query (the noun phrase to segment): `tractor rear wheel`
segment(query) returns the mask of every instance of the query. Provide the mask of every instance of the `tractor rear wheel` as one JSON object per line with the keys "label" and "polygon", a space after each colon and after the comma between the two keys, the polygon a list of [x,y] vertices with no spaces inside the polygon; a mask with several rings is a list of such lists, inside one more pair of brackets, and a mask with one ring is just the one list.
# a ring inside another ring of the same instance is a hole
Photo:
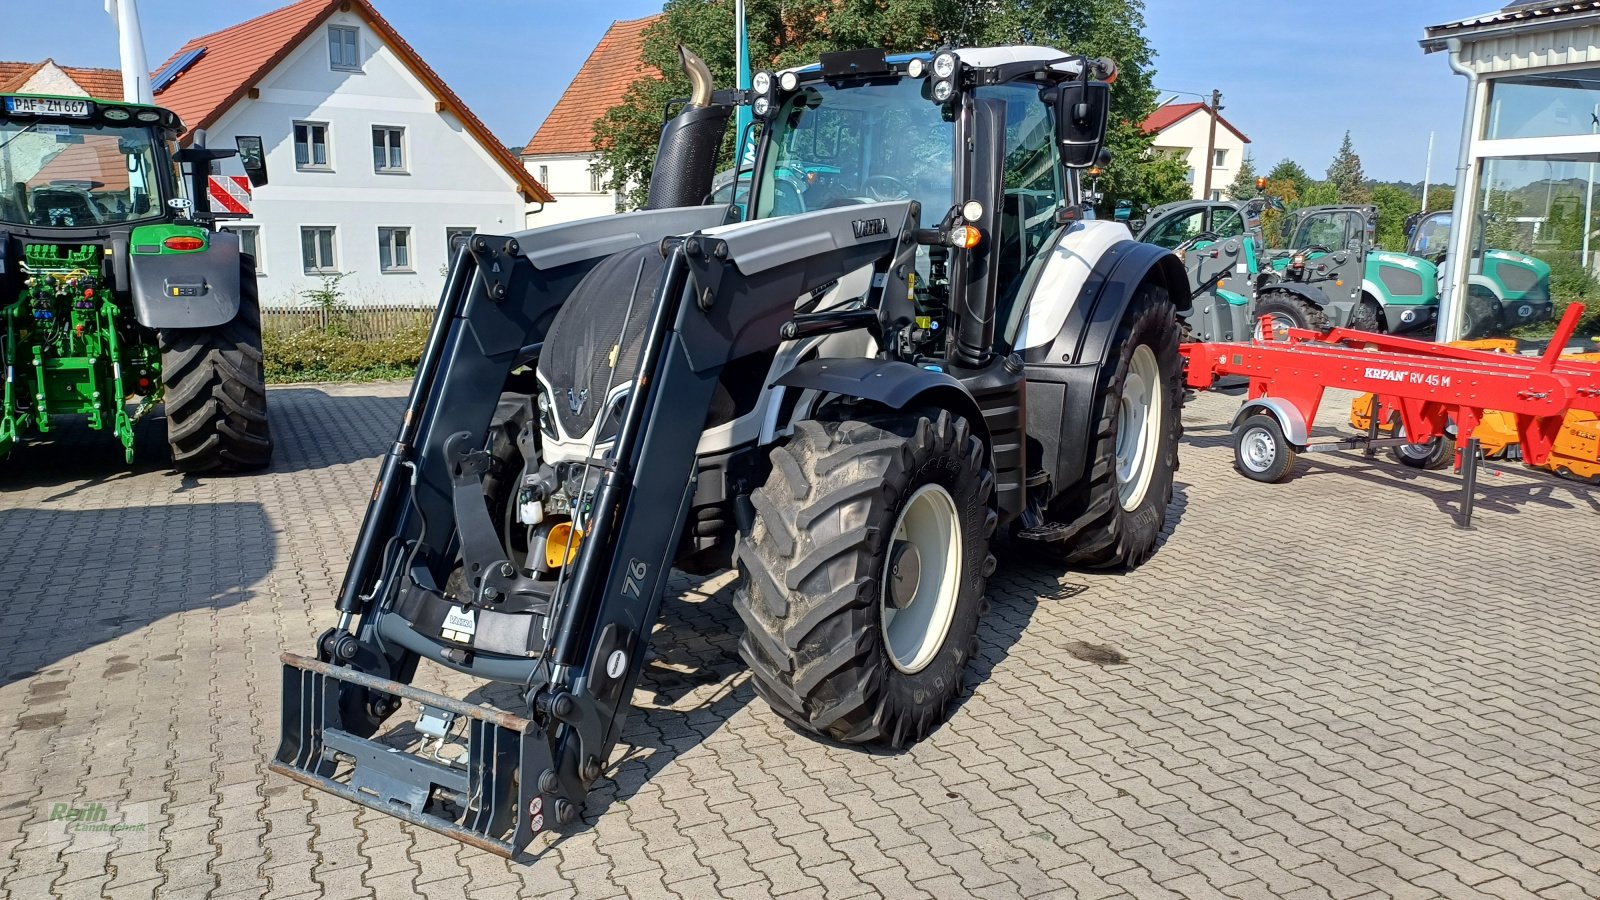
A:
{"label": "tractor rear wheel", "polygon": [[186,472],[259,470],[270,462],[272,447],[267,415],[260,314],[254,259],[242,256],[239,311],[231,321],[209,329],[166,329],[159,333],[168,437],[175,469]]}
{"label": "tractor rear wheel", "polygon": [[1066,489],[1051,502],[1046,513],[1051,522],[1084,523],[1067,541],[1050,544],[1066,564],[1093,568],[1136,567],[1153,554],[1172,495],[1182,429],[1181,409],[1184,399],[1177,314],[1166,290],[1148,282],[1132,297],[1110,345],[1118,354],[1102,363],[1093,414],[1095,434],[1080,484]]}
{"label": "tractor rear wheel", "polygon": [[1259,296],[1252,318],[1259,319],[1264,316],[1270,317],[1273,333],[1267,339],[1280,340],[1284,338],[1286,329],[1291,328],[1325,331],[1331,326],[1324,312],[1313,303],[1293,293],[1281,290],[1264,290]]}
{"label": "tractor rear wheel", "polygon": [[989,544],[998,518],[991,505],[994,481],[984,446],[965,419],[945,411],[922,413],[886,413],[849,421],[801,421],[790,441],[772,451],[772,474],[750,497],[756,513],[749,534],[740,536],[737,553],[741,582],[733,602],[746,627],[739,649],[752,670],[756,691],[781,715],[802,729],[850,743],[877,743],[899,748],[922,738],[945,719],[976,646],[976,631],[987,580],[995,565]]}

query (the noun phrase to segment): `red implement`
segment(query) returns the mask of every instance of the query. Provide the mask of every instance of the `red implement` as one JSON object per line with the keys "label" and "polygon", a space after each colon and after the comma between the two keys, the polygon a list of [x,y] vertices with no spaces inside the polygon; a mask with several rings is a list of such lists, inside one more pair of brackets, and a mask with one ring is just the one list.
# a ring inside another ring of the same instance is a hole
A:
{"label": "red implement", "polygon": [[[1525,461],[1538,465],[1547,459],[1569,410],[1600,411],[1600,364],[1559,358],[1585,309],[1580,303],[1570,303],[1545,353],[1537,358],[1500,354],[1347,329],[1334,329],[1325,334],[1289,328],[1286,340],[1256,340],[1246,344],[1189,344],[1183,346],[1188,386],[1206,390],[1222,377],[1241,376],[1250,379],[1246,411],[1253,406],[1276,417],[1294,452],[1319,449],[1306,438],[1325,390],[1335,388],[1374,394],[1379,403],[1375,423],[1398,417],[1408,443],[1420,444],[1455,433],[1459,461],[1486,409],[1514,415]],[[1336,441],[1322,449],[1354,449],[1352,441]],[[1363,442],[1378,445],[1375,428]]]}

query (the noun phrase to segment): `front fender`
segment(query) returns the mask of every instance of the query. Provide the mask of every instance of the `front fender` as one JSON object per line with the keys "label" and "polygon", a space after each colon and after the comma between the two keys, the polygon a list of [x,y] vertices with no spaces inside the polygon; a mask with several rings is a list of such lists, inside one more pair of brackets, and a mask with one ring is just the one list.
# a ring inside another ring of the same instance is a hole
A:
{"label": "front fender", "polygon": [[987,446],[991,442],[981,407],[961,382],[945,372],[901,362],[856,357],[852,358],[821,358],[809,360],[796,366],[774,382],[776,386],[812,390],[875,402],[891,409],[902,410],[928,404],[963,415]]}
{"label": "front fender", "polygon": [[1319,288],[1294,282],[1284,281],[1280,282],[1274,282],[1261,288],[1261,293],[1269,290],[1284,291],[1301,297],[1321,309],[1327,308],[1331,302],[1330,298]]}

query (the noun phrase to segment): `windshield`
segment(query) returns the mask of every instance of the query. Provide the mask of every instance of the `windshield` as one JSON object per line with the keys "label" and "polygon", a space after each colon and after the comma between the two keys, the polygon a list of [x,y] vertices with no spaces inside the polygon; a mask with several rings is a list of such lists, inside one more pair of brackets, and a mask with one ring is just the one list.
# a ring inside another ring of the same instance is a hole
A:
{"label": "windshield", "polygon": [[773,142],[764,160],[754,218],[780,216],[848,205],[909,198],[922,202],[922,225],[938,221],[953,203],[954,125],[943,108],[923,96],[928,80],[907,78],[890,83],[853,84],[840,89],[824,84],[809,85],[790,97],[778,114]]}
{"label": "windshield", "polygon": [[1420,221],[1412,239],[1411,254],[1419,256],[1430,256],[1445,252],[1449,242],[1451,227],[1451,214],[1447,213],[1440,215],[1430,215]]}
{"label": "windshield", "polygon": [[161,215],[164,201],[156,168],[155,136],[149,128],[83,123],[0,120],[0,222],[40,227],[81,228],[123,223]]}

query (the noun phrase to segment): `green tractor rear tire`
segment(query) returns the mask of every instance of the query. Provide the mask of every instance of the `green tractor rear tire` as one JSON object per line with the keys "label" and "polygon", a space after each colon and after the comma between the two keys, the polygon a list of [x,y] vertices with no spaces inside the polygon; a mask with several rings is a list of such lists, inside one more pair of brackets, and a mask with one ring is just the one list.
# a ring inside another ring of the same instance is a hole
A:
{"label": "green tractor rear tire", "polygon": [[174,468],[183,472],[245,471],[263,468],[270,463],[272,445],[267,414],[259,301],[253,259],[242,257],[240,308],[232,321],[210,329],[165,329],[159,334],[168,436]]}

